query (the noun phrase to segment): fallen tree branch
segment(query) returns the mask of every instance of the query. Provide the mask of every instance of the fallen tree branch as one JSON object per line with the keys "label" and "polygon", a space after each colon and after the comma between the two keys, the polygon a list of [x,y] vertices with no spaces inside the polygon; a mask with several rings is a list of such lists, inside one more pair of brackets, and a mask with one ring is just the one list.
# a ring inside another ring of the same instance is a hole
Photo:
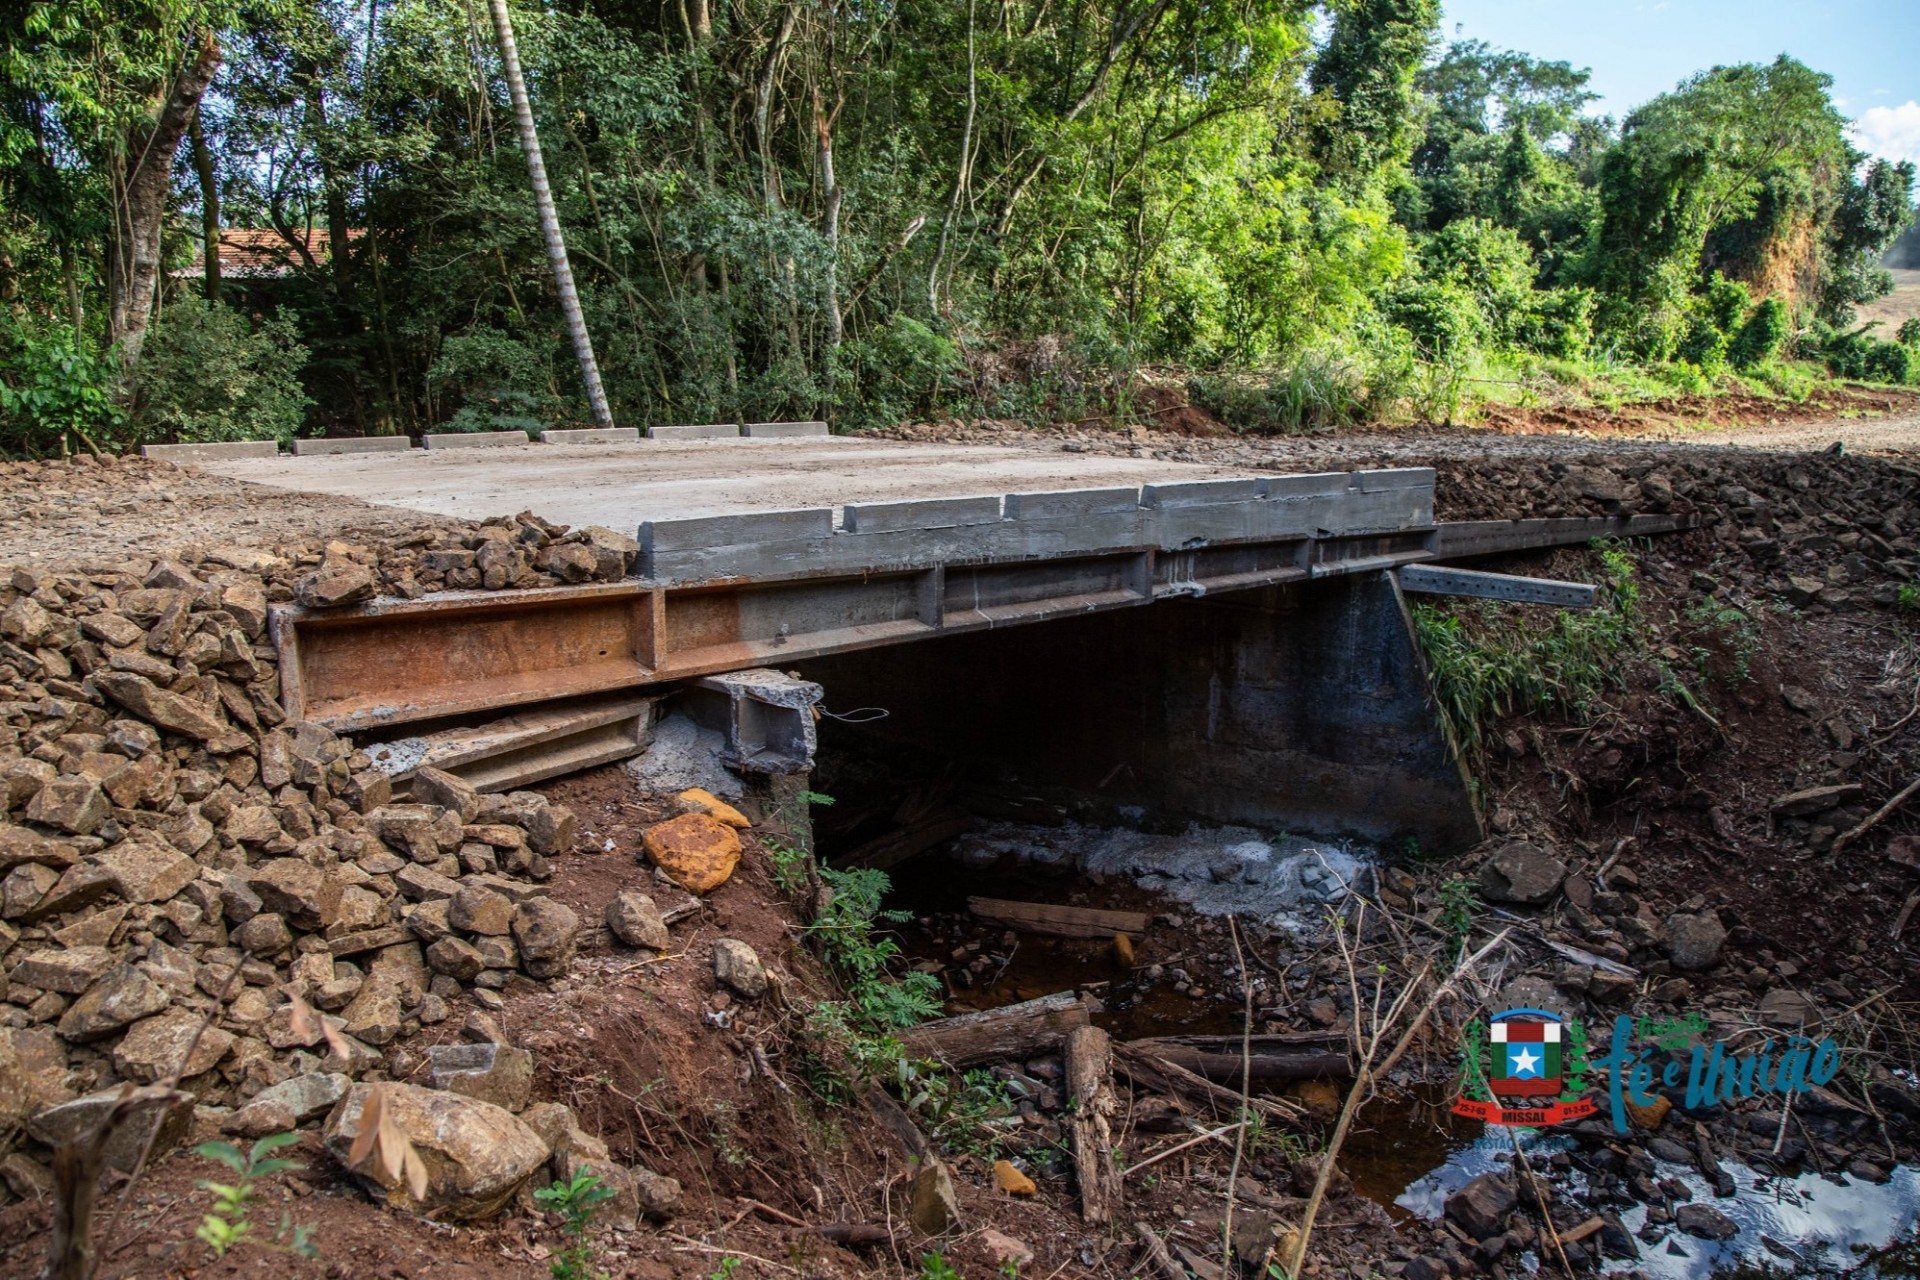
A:
{"label": "fallen tree branch", "polygon": [[1885,803],[1881,808],[1854,827],[1835,838],[1830,851],[1831,856],[1837,857],[1849,844],[1885,820],[1915,794],[1920,792],[1920,776],[1913,781]]}

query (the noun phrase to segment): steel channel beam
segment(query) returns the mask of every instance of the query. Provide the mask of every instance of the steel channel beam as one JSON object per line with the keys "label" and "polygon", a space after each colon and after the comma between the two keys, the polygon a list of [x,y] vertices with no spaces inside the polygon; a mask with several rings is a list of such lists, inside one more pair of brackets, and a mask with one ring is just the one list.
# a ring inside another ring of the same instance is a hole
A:
{"label": "steel channel beam", "polygon": [[1461,596],[1580,609],[1593,608],[1597,598],[1597,588],[1592,585],[1431,565],[1408,565],[1395,572],[1402,590],[1409,593]]}
{"label": "steel channel beam", "polygon": [[460,592],[325,611],[284,604],[271,610],[272,635],[280,653],[284,708],[291,719],[312,718],[339,731],[363,731],[618,689],[641,689],[700,676],[921,639],[1212,594],[1347,575],[1440,559],[1667,531],[1678,526],[1673,516],[1624,519],[1476,522],[1356,536],[1294,537],[1167,550],[1147,545],[1053,559],[943,564],[891,572],[870,571],[766,582],[739,579],[681,586],[647,581],[506,593]]}

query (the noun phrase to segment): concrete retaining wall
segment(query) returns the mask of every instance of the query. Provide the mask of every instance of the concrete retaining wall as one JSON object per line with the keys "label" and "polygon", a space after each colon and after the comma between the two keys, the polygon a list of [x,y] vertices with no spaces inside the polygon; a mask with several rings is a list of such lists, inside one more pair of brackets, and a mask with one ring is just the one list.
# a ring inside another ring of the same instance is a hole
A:
{"label": "concrete retaining wall", "polygon": [[1060,558],[1133,547],[1183,551],[1223,544],[1396,533],[1432,527],[1434,472],[1427,467],[1197,482],[1130,488],[1071,490],[849,506],[837,527],[832,508],[642,523],[642,576],[666,583],[742,577],[760,580],[812,574],[926,567],[934,564]]}

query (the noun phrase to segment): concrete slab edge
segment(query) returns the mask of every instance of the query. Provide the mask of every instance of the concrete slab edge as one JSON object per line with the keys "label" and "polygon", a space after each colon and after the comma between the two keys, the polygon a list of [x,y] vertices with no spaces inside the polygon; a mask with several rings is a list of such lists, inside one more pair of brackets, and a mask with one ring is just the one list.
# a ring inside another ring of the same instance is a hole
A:
{"label": "concrete slab edge", "polygon": [[541,432],[538,438],[541,443],[563,445],[630,443],[637,442],[640,438],[639,429],[632,427],[615,427],[609,428],[575,429],[550,429]]}
{"label": "concrete slab edge", "polygon": [[426,449],[457,449],[524,446],[530,443],[530,438],[525,431],[501,431],[497,432],[432,432],[424,434],[423,438]]}
{"label": "concrete slab edge", "polygon": [[279,446],[275,440],[169,444],[150,444],[141,446],[140,453],[143,458],[181,463],[275,457],[279,455]]}
{"label": "concrete slab edge", "polygon": [[406,435],[388,436],[295,439],[292,450],[295,456],[326,456],[408,451],[414,447]]}

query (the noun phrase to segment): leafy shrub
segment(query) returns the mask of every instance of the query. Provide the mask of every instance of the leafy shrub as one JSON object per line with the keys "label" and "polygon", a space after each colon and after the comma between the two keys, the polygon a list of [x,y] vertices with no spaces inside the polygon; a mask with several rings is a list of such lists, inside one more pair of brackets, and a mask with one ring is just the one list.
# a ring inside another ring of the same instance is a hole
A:
{"label": "leafy shrub", "polygon": [[1896,340],[1902,345],[1910,347],[1920,347],[1920,315],[1909,318],[1902,322],[1896,333]]}
{"label": "leafy shrub", "polygon": [[537,430],[554,420],[558,405],[548,389],[547,369],[541,357],[521,341],[498,329],[483,326],[447,339],[426,377],[436,393],[452,400],[458,405],[441,426],[442,430],[465,432]]}
{"label": "leafy shrub", "polygon": [[1196,378],[1189,383],[1189,397],[1236,431],[1252,433],[1298,433],[1328,430],[1360,418],[1366,399],[1366,387],[1356,363],[1331,352],[1307,351],[1286,368],[1259,379],[1209,375]]}
{"label": "leafy shrub", "polygon": [[844,344],[837,393],[840,421],[850,429],[890,427],[926,414],[940,405],[964,366],[957,345],[924,323],[898,313],[865,338]]}
{"label": "leafy shrub", "polygon": [[34,326],[9,319],[0,312],[0,443],[10,452],[41,454],[65,452],[76,442],[98,447],[111,442],[125,421],[115,397],[116,368],[112,361],[99,355],[90,342],[62,323]]}
{"label": "leafy shrub", "polygon": [[1408,332],[1427,359],[1443,361],[1460,358],[1487,341],[1491,335],[1477,299],[1464,288],[1450,282],[1416,281],[1403,283],[1386,294],[1380,306],[1389,321]]}
{"label": "leafy shrub", "polygon": [[1904,384],[1912,382],[1920,371],[1920,359],[1913,348],[1898,342],[1874,338],[1861,331],[1829,336],[1819,344],[1818,351],[1832,372],[1841,377],[1881,383]]}
{"label": "leafy shrub", "polygon": [[1535,290],[1513,327],[1515,340],[1524,347],[1541,354],[1571,360],[1582,359],[1587,353],[1593,337],[1594,296],[1591,290],[1579,287]]}
{"label": "leafy shrub", "polygon": [[1734,336],[1727,354],[1735,368],[1745,371],[1769,363],[1781,349],[1790,331],[1791,325],[1787,307],[1779,298],[1768,298],[1753,308]]}
{"label": "leafy shrub", "polygon": [[291,320],[275,315],[256,327],[244,315],[226,306],[185,296],[165,309],[147,339],[137,370],[135,414],[143,438],[185,442],[261,439],[290,440],[299,428],[310,402],[297,377],[308,356]]}

